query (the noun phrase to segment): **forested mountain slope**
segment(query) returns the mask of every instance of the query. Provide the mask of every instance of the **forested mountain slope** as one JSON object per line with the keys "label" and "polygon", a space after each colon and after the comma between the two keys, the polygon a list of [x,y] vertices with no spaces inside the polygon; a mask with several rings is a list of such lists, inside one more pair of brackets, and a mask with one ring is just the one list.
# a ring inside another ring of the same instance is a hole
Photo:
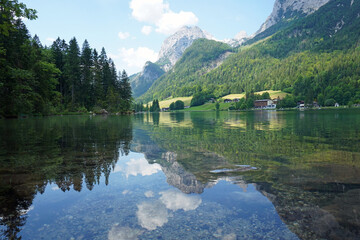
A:
{"label": "forested mountain slope", "polygon": [[[190,96],[196,92],[198,86],[193,84],[202,76],[214,68],[221,62],[231,53],[232,49],[229,45],[211,40],[203,39],[198,39],[185,51],[181,59],[177,62],[172,70],[155,81],[151,88],[140,98],[141,100],[148,101],[154,98],[164,99],[170,96]],[[190,87],[188,88],[181,88],[185,85]]]}
{"label": "forested mountain slope", "polygon": [[[192,95],[196,89],[211,91],[218,97],[230,93],[238,93],[271,89],[278,90],[284,90],[297,96],[301,96],[309,102],[316,100],[322,102],[330,98],[343,104],[360,99],[360,1],[352,0],[331,0],[317,11],[309,16],[295,20],[287,27],[268,38],[255,44],[240,48],[238,53],[232,55],[219,67],[206,74],[191,75],[195,72],[207,72],[203,69],[192,69],[187,75],[175,68],[171,76],[158,79],[150,90],[144,95],[144,99],[163,98],[170,96],[185,96]],[[191,56],[190,52],[195,49],[190,47],[188,53],[178,63],[191,62]]]}

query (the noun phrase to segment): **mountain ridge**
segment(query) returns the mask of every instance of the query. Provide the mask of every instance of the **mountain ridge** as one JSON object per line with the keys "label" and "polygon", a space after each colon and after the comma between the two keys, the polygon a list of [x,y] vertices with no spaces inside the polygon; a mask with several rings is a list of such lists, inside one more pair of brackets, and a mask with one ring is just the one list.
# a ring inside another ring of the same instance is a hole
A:
{"label": "mountain ridge", "polygon": [[[285,90],[298,96],[302,96],[311,102],[315,99],[332,98],[337,99],[342,104],[347,104],[348,101],[357,99],[359,87],[356,81],[360,74],[355,63],[360,62],[358,49],[360,45],[360,6],[359,1],[345,0],[331,0],[312,14],[294,20],[288,26],[269,37],[252,45],[239,48],[238,52],[226,59],[222,65],[209,72],[204,67],[210,62],[204,62],[194,65],[190,65],[192,52],[199,54],[199,46],[191,46],[186,52],[172,71],[170,76],[164,76],[156,81],[150,89],[141,99],[150,100],[154,98],[162,99],[171,96],[176,97],[193,95],[195,92],[204,90],[213,92],[215,96],[221,96],[231,93],[258,91],[271,89],[276,90]],[[341,99],[339,92],[349,97]],[[191,66],[186,72],[185,66]],[[195,65],[200,68],[194,69]],[[200,75],[196,73],[205,73]]]}
{"label": "mountain ridge", "polygon": [[182,55],[189,46],[197,39],[203,38],[207,39],[214,40],[214,37],[205,31],[201,30],[199,27],[195,26],[191,27],[187,26],[184,26],[172,35],[167,38],[163,43],[161,49],[159,53],[159,59],[157,62],[163,69],[166,72],[170,70],[176,63],[180,59]]}
{"label": "mountain ridge", "polygon": [[130,81],[133,92],[134,97],[139,97],[147,91],[151,87],[155,80],[159,79],[164,73],[172,69],[176,63],[181,57],[187,48],[191,46],[194,41],[201,38],[210,39],[214,39],[210,34],[196,26],[191,27],[187,26],[184,26],[172,35],[167,38],[163,43],[161,49],[159,53],[159,59],[155,63],[147,62],[141,72],[136,74],[131,77]]}
{"label": "mountain ridge", "polygon": [[329,2],[329,0],[310,0],[312,1],[306,0],[276,0],[273,10],[271,14],[261,26],[259,30],[257,31],[255,35],[265,31],[267,29],[283,20],[294,18],[296,18],[302,15],[306,16],[315,12],[322,6]]}

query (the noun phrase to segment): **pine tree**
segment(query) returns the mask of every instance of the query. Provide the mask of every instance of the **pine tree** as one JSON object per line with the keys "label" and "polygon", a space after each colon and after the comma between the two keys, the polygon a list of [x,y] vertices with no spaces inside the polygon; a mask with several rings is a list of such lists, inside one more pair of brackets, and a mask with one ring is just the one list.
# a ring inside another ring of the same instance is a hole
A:
{"label": "pine tree", "polygon": [[120,96],[123,101],[123,105],[122,107],[124,111],[129,111],[131,106],[132,96],[132,92],[130,82],[127,74],[125,70],[123,70],[120,77],[120,84],[119,82],[120,88]]}
{"label": "pine tree", "polygon": [[115,64],[110,57],[109,62],[110,69],[111,77],[109,84],[111,86],[115,89],[119,90],[118,77],[116,68]]}
{"label": "pine tree", "polygon": [[70,97],[71,107],[74,108],[76,103],[77,99],[81,86],[81,80],[80,59],[80,50],[76,39],[75,37],[69,41],[69,46],[66,58],[65,71],[67,85],[69,88],[69,93]]}
{"label": "pine tree", "polygon": [[105,96],[107,95],[108,91],[108,89],[111,85],[111,72],[108,58],[107,57],[106,52],[104,48],[102,48],[99,58],[99,63],[101,67],[102,71],[102,83],[103,89]]}
{"label": "pine tree", "polygon": [[95,48],[93,51],[92,57],[94,62],[93,75],[94,81],[93,85],[94,93],[94,99],[95,105],[99,106],[99,107],[103,105],[103,99],[105,95],[104,94],[102,82],[102,70],[100,62],[100,59],[96,50]]}
{"label": "pine tree", "polygon": [[85,40],[82,47],[81,60],[81,104],[87,108],[88,109],[92,108],[94,105],[94,95],[92,90],[91,87],[93,80],[93,78],[91,70],[93,66],[92,51],[89,44],[87,40]]}
{"label": "pine tree", "polygon": [[66,86],[64,72],[66,54],[68,47],[65,40],[62,40],[58,37],[53,43],[51,47],[51,50],[55,65],[61,72],[59,76],[58,77],[58,82],[57,89],[61,94],[62,98],[61,99],[62,103],[64,103],[63,98],[64,100]]}

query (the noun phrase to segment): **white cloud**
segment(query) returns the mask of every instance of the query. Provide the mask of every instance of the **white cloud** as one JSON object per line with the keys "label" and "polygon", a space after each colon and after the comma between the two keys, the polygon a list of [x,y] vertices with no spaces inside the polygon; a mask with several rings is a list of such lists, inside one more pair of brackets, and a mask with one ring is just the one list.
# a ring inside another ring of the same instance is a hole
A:
{"label": "white cloud", "polygon": [[144,35],[149,35],[152,31],[153,30],[152,26],[143,26],[143,27],[141,31]]}
{"label": "white cloud", "polygon": [[120,32],[119,31],[118,36],[121,40],[124,40],[130,37],[130,33],[126,32]]}
{"label": "white cloud", "polygon": [[173,211],[180,210],[178,209],[182,209],[185,211],[194,210],[199,207],[199,206],[202,202],[202,199],[197,195],[187,195],[177,190],[169,190],[164,192],[160,192],[161,198],[160,196],[160,201],[169,209]]}
{"label": "white cloud", "polygon": [[168,35],[173,33],[183,26],[186,25],[195,25],[198,23],[198,19],[194,13],[190,12],[181,11],[178,13],[173,12],[170,8],[169,4],[165,3],[164,4],[164,0],[132,0],[130,3],[130,7],[132,10],[132,16],[137,20],[141,22],[145,22],[156,26],[156,32]]}
{"label": "white cloud", "polygon": [[198,21],[198,19],[193,12],[185,12],[181,11],[180,13],[175,13],[170,11],[170,12],[164,14],[157,24],[156,23],[157,27],[156,32],[157,32],[168,35],[172,34],[182,27],[186,25],[196,25]]}
{"label": "white cloud", "polygon": [[54,38],[49,37],[45,39],[47,40],[45,41],[52,43],[57,40]]}
{"label": "white cloud", "polygon": [[140,69],[144,66],[147,61],[149,61],[156,62],[158,58],[158,53],[153,50],[146,47],[139,47],[136,49],[132,48],[128,49],[124,48],[120,49],[120,58],[126,63],[127,67],[137,67]]}
{"label": "white cloud", "polygon": [[130,3],[130,7],[132,10],[132,16],[137,20],[141,22],[148,22],[154,24],[158,23],[157,22],[162,16],[165,12],[169,11],[169,4],[165,4],[162,0],[132,0]]}
{"label": "white cloud", "polygon": [[[119,49],[117,53],[108,53],[108,57],[115,61],[116,66],[120,69],[126,69],[126,71],[129,75],[140,72],[144,66],[147,61],[156,62],[158,59],[158,53],[151,49],[146,47],[140,47],[136,48],[123,48]],[[119,168],[114,170],[118,172],[121,170],[121,167],[117,167]]]}

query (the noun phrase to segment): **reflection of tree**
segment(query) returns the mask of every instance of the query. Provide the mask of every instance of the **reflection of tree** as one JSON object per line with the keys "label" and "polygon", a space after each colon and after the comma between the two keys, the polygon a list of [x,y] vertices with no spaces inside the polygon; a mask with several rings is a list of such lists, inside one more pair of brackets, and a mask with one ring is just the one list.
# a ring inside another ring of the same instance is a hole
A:
{"label": "reflection of tree", "polygon": [[185,119],[185,113],[183,112],[171,112],[170,115],[170,119],[174,122],[175,122],[179,123],[184,121]]}
{"label": "reflection of tree", "polygon": [[111,170],[114,168],[120,154],[125,156],[129,153],[132,136],[132,118],[127,116],[102,118],[98,117],[57,117],[45,119],[34,119],[7,121],[0,125],[0,202],[0,224],[7,227],[2,234],[5,238],[15,239],[26,220],[26,214],[36,194],[43,193],[47,184],[55,182],[62,191],[67,191],[72,188],[77,191],[81,191],[84,183],[90,191],[98,183],[103,174],[107,185]]}
{"label": "reflection of tree", "polygon": [[155,113],[151,113],[152,119],[153,119],[153,123],[156,127],[157,126],[159,125],[160,117],[160,113],[156,112]]}

